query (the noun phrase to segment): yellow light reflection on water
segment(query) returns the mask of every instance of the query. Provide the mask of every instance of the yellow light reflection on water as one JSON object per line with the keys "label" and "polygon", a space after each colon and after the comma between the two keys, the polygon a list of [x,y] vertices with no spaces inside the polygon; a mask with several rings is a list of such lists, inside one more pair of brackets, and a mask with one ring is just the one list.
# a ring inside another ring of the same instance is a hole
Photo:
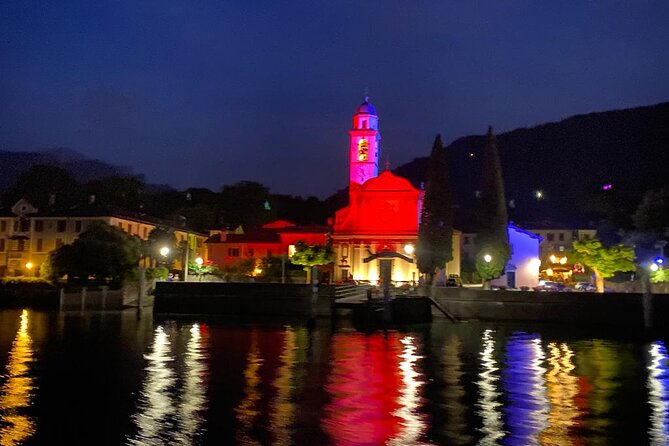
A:
{"label": "yellow light reflection on water", "polygon": [[668,358],[665,346],[660,342],[656,342],[651,345],[649,352],[648,377],[647,386],[649,393],[649,404],[651,408],[649,434],[651,445],[664,445],[669,444],[669,375],[667,368],[667,364]]}
{"label": "yellow light reflection on water", "polygon": [[144,356],[148,363],[146,367],[146,375],[142,390],[140,394],[138,412],[133,418],[138,429],[137,438],[128,440],[130,444],[143,445],[149,443],[162,443],[165,439],[171,437],[170,433],[172,429],[171,422],[176,409],[171,397],[172,388],[176,382],[175,372],[169,366],[173,361],[169,337],[161,325],[155,329],[152,349],[150,353]]}
{"label": "yellow light reflection on water", "polygon": [[499,369],[497,366],[497,362],[494,358],[495,346],[495,342],[492,336],[493,330],[488,329],[483,332],[482,339],[482,350],[479,354],[482,370],[479,374],[479,379],[476,383],[479,388],[479,400],[477,404],[478,409],[477,412],[482,418],[483,424],[481,431],[484,435],[479,444],[484,445],[494,445],[498,444],[498,440],[504,437],[503,425],[501,415],[501,404],[499,401],[501,394],[498,390],[499,374]]}
{"label": "yellow light reflection on water", "polygon": [[575,367],[572,360],[574,353],[565,342],[560,345],[552,341],[548,346],[549,356],[548,360],[549,368],[546,374],[547,390],[551,407],[548,417],[549,425],[541,434],[540,439],[542,444],[560,445],[565,444],[574,444],[577,440],[569,429],[574,426],[579,416],[579,411],[574,401],[579,394],[578,379],[571,374]]}
{"label": "yellow light reflection on water", "polygon": [[179,429],[175,435],[180,444],[193,444],[200,427],[204,420],[201,412],[207,403],[205,392],[205,378],[208,372],[206,348],[201,333],[201,328],[199,324],[193,324],[189,331],[190,337],[187,344],[184,356],[185,375],[183,379],[183,390],[179,401],[178,420]]}
{"label": "yellow light reflection on water", "polygon": [[31,338],[28,332],[29,313],[23,309],[20,319],[20,326],[9,353],[9,359],[6,368],[6,380],[0,391],[0,419],[4,423],[0,431],[0,445],[14,445],[22,443],[35,433],[35,421],[21,412],[31,405],[31,395],[34,390],[33,378],[29,376],[30,364],[34,361]]}
{"label": "yellow light reflection on water", "polygon": [[261,414],[258,405],[262,396],[259,390],[261,382],[259,371],[263,362],[258,346],[257,332],[253,330],[251,344],[247,357],[247,363],[243,374],[245,383],[244,388],[244,396],[235,410],[236,418],[240,425],[236,433],[236,438],[237,444],[248,445],[258,445],[261,443],[252,436],[252,431],[256,418]]}
{"label": "yellow light reflection on water", "polygon": [[276,390],[276,394],[270,406],[270,429],[274,438],[274,444],[281,445],[292,444],[291,437],[291,428],[294,421],[295,413],[295,405],[293,401],[292,396],[294,386],[293,382],[294,370],[296,355],[296,337],[295,332],[291,326],[285,326],[283,347],[280,358],[281,363],[277,371],[277,376],[273,383]]}
{"label": "yellow light reflection on water", "polygon": [[460,356],[462,349],[462,342],[458,336],[452,336],[445,345],[443,355],[445,389],[442,395],[445,403],[444,408],[446,412],[448,422],[444,424],[444,433],[448,440],[448,444],[459,445],[471,444],[473,439],[467,432],[467,423],[465,416],[467,408],[463,402],[465,395],[465,390],[461,379],[464,374],[462,360]]}
{"label": "yellow light reflection on water", "polygon": [[417,349],[415,345],[415,339],[410,336],[406,336],[400,340],[403,346],[403,351],[399,356],[402,360],[399,365],[402,381],[402,385],[398,399],[399,407],[393,414],[400,418],[400,431],[389,442],[390,445],[412,445],[425,444],[418,441],[421,435],[425,433],[427,426],[424,415],[420,414],[418,410],[420,406],[420,387],[425,383],[421,378],[421,374],[416,371],[416,362],[423,357],[416,355]]}

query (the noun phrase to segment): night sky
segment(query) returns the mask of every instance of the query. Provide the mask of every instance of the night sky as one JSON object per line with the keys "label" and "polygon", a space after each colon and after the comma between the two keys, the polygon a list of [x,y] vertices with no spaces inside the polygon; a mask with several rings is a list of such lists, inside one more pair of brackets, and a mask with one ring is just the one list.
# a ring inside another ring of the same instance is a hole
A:
{"label": "night sky", "polygon": [[326,196],[347,185],[348,137],[351,115],[367,90],[379,114],[383,155],[394,167],[429,153],[435,133],[441,132],[446,142],[468,134],[482,134],[490,123],[499,132],[561,119],[574,114],[652,104],[669,100],[669,4],[666,0],[454,1],[223,1],[129,1],[5,0],[0,3],[0,149],[29,150],[66,146],[90,157],[129,166],[153,183],[167,183],[179,188],[201,186],[216,189],[243,179],[261,181],[277,193]]}

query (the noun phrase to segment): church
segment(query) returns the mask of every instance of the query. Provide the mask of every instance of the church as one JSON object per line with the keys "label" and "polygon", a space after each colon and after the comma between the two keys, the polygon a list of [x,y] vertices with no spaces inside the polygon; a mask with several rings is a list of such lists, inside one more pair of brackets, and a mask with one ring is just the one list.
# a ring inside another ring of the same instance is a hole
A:
{"label": "church", "polygon": [[[335,213],[331,238],[335,254],[334,281],[359,280],[375,284],[381,280],[399,285],[418,281],[419,275],[415,254],[415,249],[424,195],[424,191],[416,189],[407,179],[396,175],[387,169],[379,174],[380,142],[379,119],[374,107],[366,100],[356,109],[349,134],[349,204]],[[460,274],[460,231],[453,231],[453,260],[447,264],[447,274]]]}

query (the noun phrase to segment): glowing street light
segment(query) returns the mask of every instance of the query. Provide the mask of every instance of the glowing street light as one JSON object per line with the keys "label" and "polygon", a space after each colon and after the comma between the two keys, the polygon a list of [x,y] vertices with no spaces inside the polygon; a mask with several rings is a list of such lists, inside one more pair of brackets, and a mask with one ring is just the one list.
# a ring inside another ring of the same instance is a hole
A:
{"label": "glowing street light", "polygon": [[27,262],[25,265],[26,269],[31,270],[33,268],[34,264],[31,262]]}
{"label": "glowing street light", "polygon": [[490,263],[492,260],[492,256],[489,254],[485,254],[483,257],[484,261],[488,263]]}
{"label": "glowing street light", "polygon": [[535,198],[539,200],[544,198],[544,194],[542,190],[538,190],[534,192]]}
{"label": "glowing street light", "polygon": [[408,255],[412,255],[414,253],[415,249],[413,244],[405,244],[403,248],[404,252]]}
{"label": "glowing street light", "polygon": [[656,263],[651,263],[649,267],[652,272],[657,272],[660,268],[658,264]]}
{"label": "glowing street light", "polygon": [[169,254],[170,250],[167,246],[164,246],[160,248],[159,253],[164,257],[165,257]]}
{"label": "glowing street light", "polygon": [[198,257],[195,259],[195,263],[199,266],[202,266],[203,262],[204,262],[202,257]]}

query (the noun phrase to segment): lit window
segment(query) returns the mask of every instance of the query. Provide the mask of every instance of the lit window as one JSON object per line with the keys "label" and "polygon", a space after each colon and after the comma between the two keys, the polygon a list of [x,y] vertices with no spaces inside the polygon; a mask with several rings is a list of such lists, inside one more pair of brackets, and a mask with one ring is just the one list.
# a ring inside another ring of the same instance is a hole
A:
{"label": "lit window", "polygon": [[369,144],[367,140],[363,138],[358,142],[358,160],[361,161],[366,161],[368,158],[368,150]]}
{"label": "lit window", "polygon": [[240,249],[238,248],[229,248],[228,251],[228,255],[231,257],[239,257],[240,255]]}

